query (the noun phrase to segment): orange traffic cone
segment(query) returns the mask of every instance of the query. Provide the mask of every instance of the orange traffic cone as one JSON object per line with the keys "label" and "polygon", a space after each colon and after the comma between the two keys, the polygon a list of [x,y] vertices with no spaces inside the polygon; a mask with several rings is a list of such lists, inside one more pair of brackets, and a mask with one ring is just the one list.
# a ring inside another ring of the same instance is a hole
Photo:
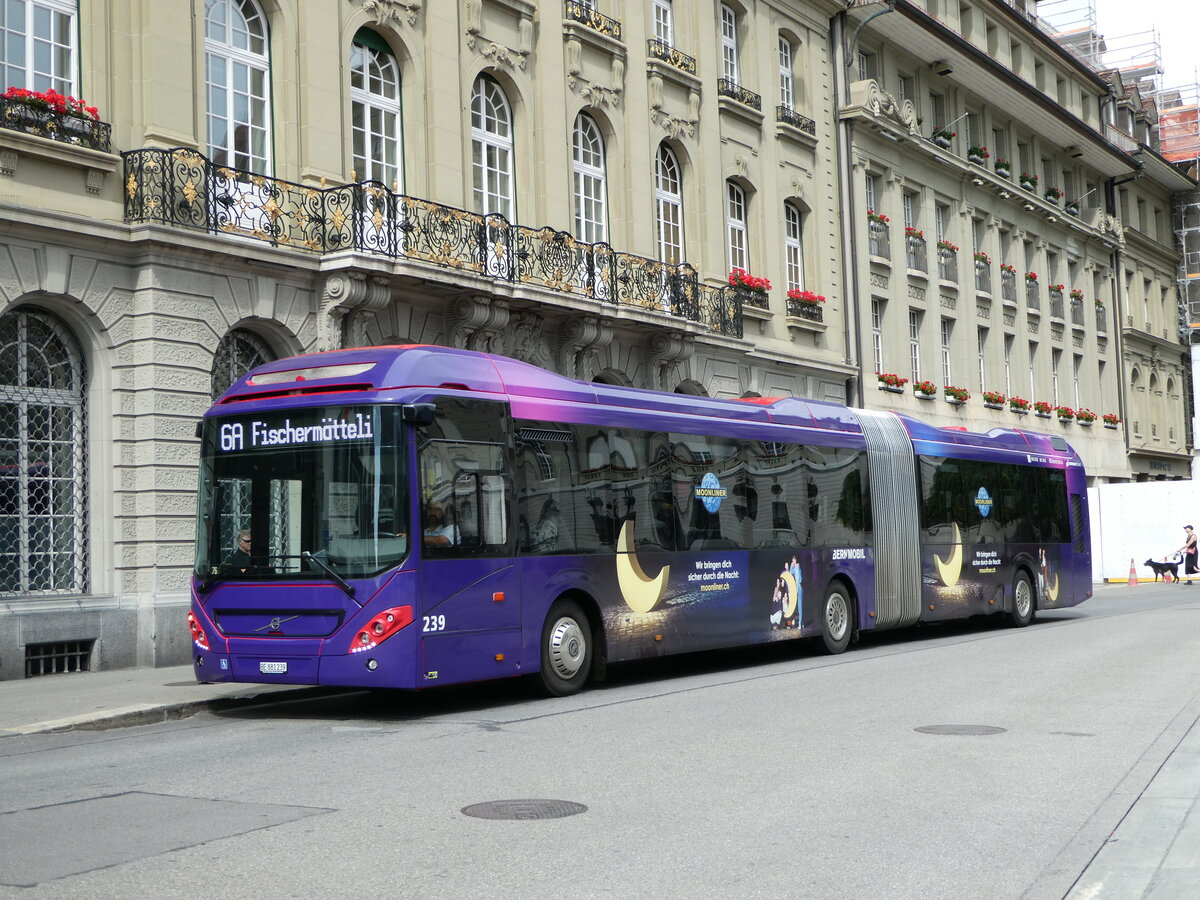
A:
{"label": "orange traffic cone", "polygon": [[1128,586],[1136,586],[1138,583],[1138,579],[1134,559],[1131,557],[1128,581]]}

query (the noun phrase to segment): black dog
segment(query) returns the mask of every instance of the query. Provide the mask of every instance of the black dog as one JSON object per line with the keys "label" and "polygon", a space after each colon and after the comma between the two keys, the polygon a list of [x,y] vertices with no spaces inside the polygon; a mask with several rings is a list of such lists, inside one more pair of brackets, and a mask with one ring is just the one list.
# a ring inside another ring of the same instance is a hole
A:
{"label": "black dog", "polygon": [[1171,579],[1173,579],[1177,584],[1180,583],[1178,577],[1178,562],[1159,562],[1152,559],[1145,560],[1144,565],[1149,567],[1154,571],[1156,583],[1160,576],[1165,576],[1169,573]]}

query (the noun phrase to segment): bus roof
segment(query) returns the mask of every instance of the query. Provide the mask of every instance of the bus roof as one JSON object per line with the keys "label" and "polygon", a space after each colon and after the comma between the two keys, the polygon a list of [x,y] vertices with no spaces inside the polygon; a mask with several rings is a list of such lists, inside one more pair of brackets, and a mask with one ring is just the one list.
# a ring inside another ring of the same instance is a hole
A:
{"label": "bus roof", "polygon": [[[446,390],[505,395],[517,406],[528,406],[519,400],[591,405],[738,421],[793,426],[862,434],[855,410],[834,402],[788,397],[721,399],[603,384],[569,378],[529,363],[497,355],[440,346],[415,344],[374,346],[309,354],[276,360],[257,367],[238,380],[219,399],[209,415],[229,413],[228,404],[261,400],[278,409],[280,401],[309,404],[354,392],[425,394]],[[1074,452],[1063,438],[1018,429],[994,428],[986,434],[934,426],[898,413],[919,453],[943,454],[955,447],[988,447],[1043,454],[1074,456]]]}

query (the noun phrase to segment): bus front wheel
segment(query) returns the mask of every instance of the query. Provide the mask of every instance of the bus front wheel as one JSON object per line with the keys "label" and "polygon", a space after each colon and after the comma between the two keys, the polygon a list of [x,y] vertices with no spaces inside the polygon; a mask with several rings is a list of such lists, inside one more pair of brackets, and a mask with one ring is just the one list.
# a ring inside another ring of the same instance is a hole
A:
{"label": "bus front wheel", "polygon": [[853,625],[853,605],[847,590],[841,582],[834,582],[827,591],[822,607],[821,625],[823,642],[827,651],[832,654],[839,654],[847,648],[851,637]]}
{"label": "bus front wheel", "polygon": [[1023,572],[1018,572],[1013,587],[1013,603],[1009,615],[1011,624],[1015,627],[1023,627],[1028,625],[1034,620],[1035,607],[1033,586],[1028,576]]}
{"label": "bus front wheel", "polygon": [[553,696],[565,696],[579,691],[587,682],[592,664],[593,638],[590,622],[580,605],[572,600],[561,600],[553,606],[543,626],[541,644],[541,682],[546,692]]}

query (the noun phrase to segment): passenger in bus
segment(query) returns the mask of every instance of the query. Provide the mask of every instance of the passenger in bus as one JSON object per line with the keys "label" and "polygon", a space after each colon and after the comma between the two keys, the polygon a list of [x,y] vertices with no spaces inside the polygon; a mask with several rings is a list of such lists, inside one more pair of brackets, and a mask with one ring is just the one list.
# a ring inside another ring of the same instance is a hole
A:
{"label": "passenger in bus", "polygon": [[443,504],[437,501],[430,501],[425,508],[423,537],[425,546],[430,547],[442,547],[460,544],[460,533],[457,525],[448,521]]}
{"label": "passenger in bus", "polygon": [[247,530],[240,530],[237,536],[237,541],[234,549],[226,558],[224,564],[228,569],[235,569],[240,572],[244,573],[252,567],[252,559],[250,554],[251,544],[251,532]]}

